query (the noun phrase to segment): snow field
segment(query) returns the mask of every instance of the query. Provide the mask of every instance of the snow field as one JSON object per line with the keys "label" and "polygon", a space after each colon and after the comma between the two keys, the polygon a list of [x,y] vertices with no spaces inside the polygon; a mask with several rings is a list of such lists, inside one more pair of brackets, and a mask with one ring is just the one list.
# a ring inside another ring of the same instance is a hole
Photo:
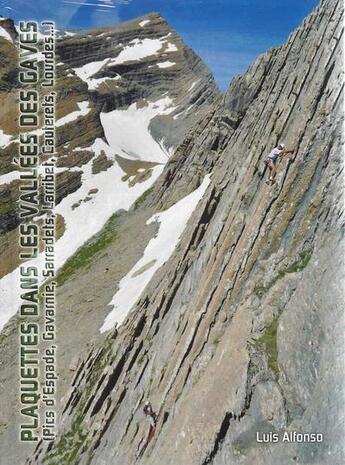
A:
{"label": "snow field", "polygon": [[142,257],[124,278],[119,282],[119,289],[109,304],[114,308],[107,316],[100,330],[101,333],[111,329],[117,324],[121,325],[140,296],[156,271],[168,260],[173,253],[186,226],[188,221],[200,200],[203,196],[210,182],[210,175],[206,175],[202,183],[197,189],[163,212],[153,215],[146,223],[159,222],[159,230],[157,234],[148,244]]}
{"label": "snow field", "polygon": [[0,26],[0,37],[1,37],[10,42],[13,43],[13,41],[10,35],[6,30],[6,29]]}
{"label": "snow field", "polygon": [[1,128],[0,130],[0,148],[5,148],[10,142],[13,136],[5,134],[3,130]]}
{"label": "snow field", "polygon": [[111,78],[107,77],[99,78],[92,78],[92,76],[99,72],[109,61],[111,59],[107,58],[106,59],[99,61],[86,64],[79,68],[72,68],[78,77],[82,80],[87,83],[89,90],[93,90],[97,89],[98,85],[103,82]]}
{"label": "snow field", "polygon": [[56,127],[60,127],[77,119],[81,116],[85,116],[86,115],[90,112],[91,108],[89,107],[89,103],[88,101],[84,101],[82,102],[78,102],[77,104],[79,108],[79,110],[74,111],[56,121],[55,125]]}
{"label": "snow field", "polygon": [[107,113],[101,113],[100,117],[104,132],[109,145],[116,154],[129,158],[161,163],[165,163],[169,157],[169,151],[165,149],[163,145],[158,143],[153,139],[149,129],[150,122],[156,115],[167,115],[175,110],[172,99],[167,96],[155,102],[148,102],[147,106],[140,108],[135,103],[125,110],[117,110]]}
{"label": "snow field", "polygon": [[160,68],[168,68],[173,66],[177,64],[174,62],[167,61],[165,62],[157,63],[154,65],[150,65],[149,68],[151,68],[157,66]]}

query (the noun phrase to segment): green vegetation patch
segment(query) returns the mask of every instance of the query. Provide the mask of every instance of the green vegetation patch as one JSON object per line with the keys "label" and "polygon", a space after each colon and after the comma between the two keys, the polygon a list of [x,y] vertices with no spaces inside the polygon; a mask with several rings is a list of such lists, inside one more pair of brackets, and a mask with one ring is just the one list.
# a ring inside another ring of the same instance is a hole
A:
{"label": "green vegetation patch", "polygon": [[8,213],[16,210],[17,208],[17,204],[15,203],[8,203],[4,205],[1,205],[0,208],[0,215],[4,215]]}
{"label": "green vegetation patch", "polygon": [[60,286],[77,271],[83,268],[90,266],[95,255],[103,250],[117,239],[118,235],[116,228],[116,220],[119,214],[114,214],[101,231],[80,248],[77,251],[65,264],[58,273],[57,280],[58,285]]}
{"label": "green vegetation patch", "polygon": [[277,331],[279,318],[277,315],[272,321],[266,328],[265,332],[260,338],[255,341],[255,345],[257,349],[265,351],[267,355],[268,359],[268,366],[273,372],[276,380],[278,380],[279,374],[279,369],[277,359],[278,355],[277,342]]}
{"label": "green vegetation patch", "polygon": [[146,356],[146,354],[144,354],[140,356],[137,361],[138,366],[141,367],[143,364],[145,360]]}
{"label": "green vegetation patch", "polygon": [[86,427],[83,423],[85,415],[83,412],[85,406],[89,399],[92,390],[99,379],[102,373],[103,368],[107,365],[112,354],[113,339],[110,334],[103,342],[99,355],[90,369],[93,373],[87,381],[83,391],[81,399],[78,404],[75,416],[70,428],[65,432],[54,446],[52,450],[48,452],[42,461],[47,465],[77,465],[80,460],[81,451],[87,439],[87,431]]}
{"label": "green vegetation patch", "polygon": [[82,423],[83,419],[82,415],[78,415],[72,424],[70,430],[63,434],[61,438],[54,449],[46,455],[46,456],[42,461],[48,465],[76,465],[79,461],[79,452],[85,441],[87,436],[82,427]]}
{"label": "green vegetation patch", "polygon": [[153,191],[153,187],[151,187],[145,191],[135,202],[133,207],[135,211],[136,210],[143,204],[146,199],[151,193]]}
{"label": "green vegetation patch", "polygon": [[312,248],[307,250],[299,253],[299,259],[284,270],[278,273],[279,276],[278,279],[283,277],[285,274],[289,273],[293,273],[302,271],[308,264],[312,255]]}
{"label": "green vegetation patch", "polygon": [[299,258],[294,262],[290,265],[284,269],[279,271],[275,277],[265,286],[261,285],[262,284],[257,284],[254,289],[255,294],[260,298],[279,280],[283,278],[287,274],[301,272],[308,264],[312,255],[313,249],[309,249],[299,253]]}

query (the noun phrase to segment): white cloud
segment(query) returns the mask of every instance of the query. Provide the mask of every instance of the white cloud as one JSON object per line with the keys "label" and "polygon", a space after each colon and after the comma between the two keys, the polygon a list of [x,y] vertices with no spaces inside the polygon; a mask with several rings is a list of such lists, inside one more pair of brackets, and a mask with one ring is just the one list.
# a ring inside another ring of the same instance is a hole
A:
{"label": "white cloud", "polygon": [[97,3],[78,2],[73,1],[69,1],[65,0],[64,3],[77,5],[84,6],[90,6],[97,7],[101,6],[104,8],[115,8],[115,6],[114,5],[106,4],[100,5]]}

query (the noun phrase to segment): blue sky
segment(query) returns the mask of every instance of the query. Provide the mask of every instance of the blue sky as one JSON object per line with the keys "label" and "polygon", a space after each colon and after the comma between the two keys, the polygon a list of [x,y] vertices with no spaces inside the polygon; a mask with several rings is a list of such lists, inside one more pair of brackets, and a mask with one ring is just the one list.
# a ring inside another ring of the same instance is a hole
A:
{"label": "blue sky", "polygon": [[224,90],[234,75],[243,73],[258,55],[269,48],[283,43],[289,34],[318,3],[318,0],[32,0],[0,0],[0,15],[12,17],[16,20],[23,19],[54,19],[60,28],[75,29],[114,24],[135,18],[153,11],[159,12],[210,67],[220,88]]}

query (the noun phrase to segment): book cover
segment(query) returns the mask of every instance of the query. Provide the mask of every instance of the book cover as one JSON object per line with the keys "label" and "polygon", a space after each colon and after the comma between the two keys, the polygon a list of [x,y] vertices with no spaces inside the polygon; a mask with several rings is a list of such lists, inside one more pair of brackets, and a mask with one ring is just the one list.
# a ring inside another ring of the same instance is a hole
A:
{"label": "book cover", "polygon": [[45,1],[1,0],[0,9],[0,465],[340,465],[344,463],[344,335],[343,18],[343,2],[336,0],[261,0],[67,0]]}

